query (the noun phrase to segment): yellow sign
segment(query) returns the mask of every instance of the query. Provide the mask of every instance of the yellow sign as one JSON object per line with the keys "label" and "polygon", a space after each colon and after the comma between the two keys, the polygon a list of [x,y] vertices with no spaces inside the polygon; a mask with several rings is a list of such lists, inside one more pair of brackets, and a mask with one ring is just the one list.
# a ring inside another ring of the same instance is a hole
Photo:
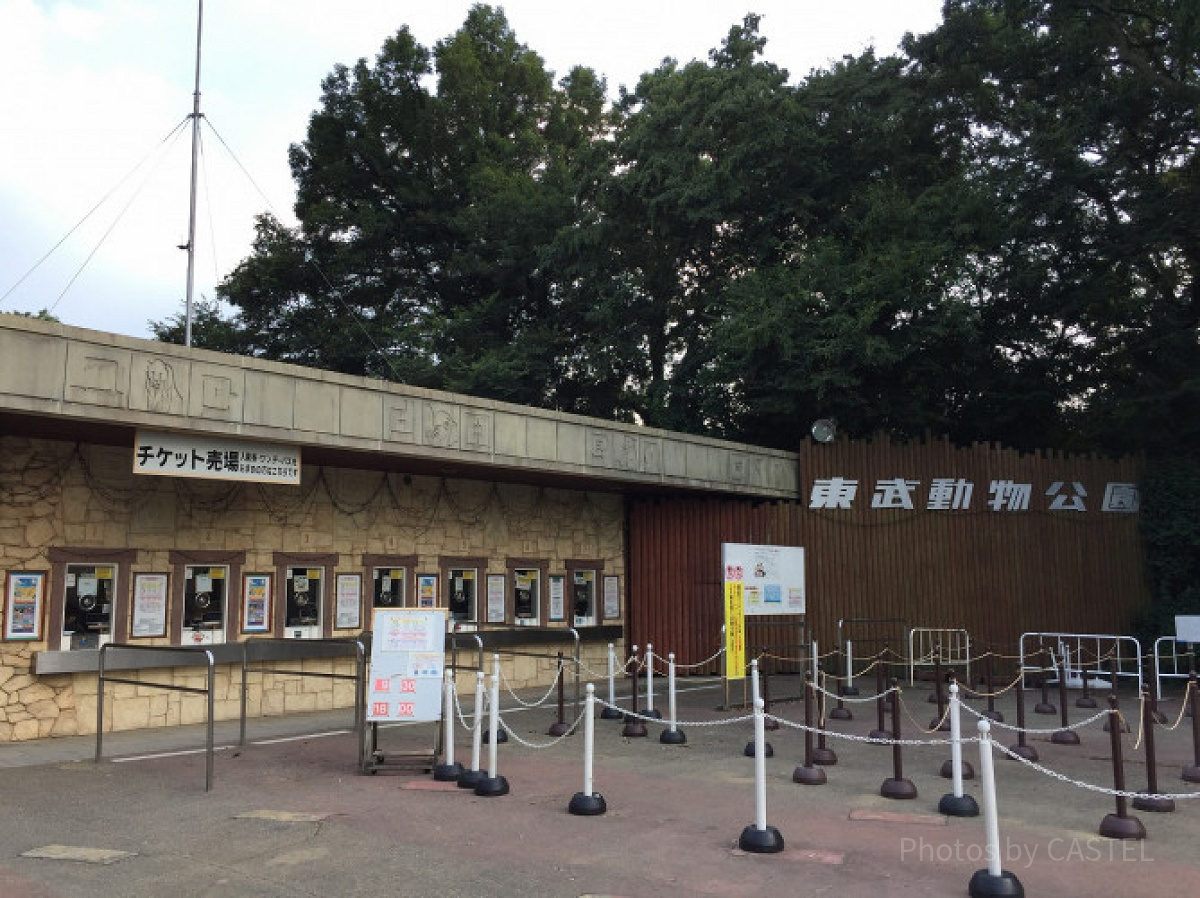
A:
{"label": "yellow sign", "polygon": [[726,679],[742,679],[745,675],[745,664],[744,587],[740,581],[725,582]]}

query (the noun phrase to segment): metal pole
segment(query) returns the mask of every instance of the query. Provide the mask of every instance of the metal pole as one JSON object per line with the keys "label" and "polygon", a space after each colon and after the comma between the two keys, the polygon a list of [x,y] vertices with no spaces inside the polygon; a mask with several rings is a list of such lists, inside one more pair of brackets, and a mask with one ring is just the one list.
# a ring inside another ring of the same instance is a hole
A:
{"label": "metal pole", "polygon": [[214,774],[214,751],[215,669],[213,651],[205,649],[204,654],[207,660],[207,707],[206,750],[206,792],[212,790]]}
{"label": "metal pole", "polygon": [[200,102],[201,49],[202,41],[203,0],[198,0],[195,75],[195,85],[193,97],[191,159],[188,238],[186,246],[187,256],[187,272],[185,314],[185,346],[190,347],[192,343],[193,300],[194,284],[198,157],[199,152]]}
{"label": "metal pole", "polygon": [[96,743],[95,762],[99,763],[102,757],[103,723],[105,668],[106,646],[101,646],[99,651],[98,660],[97,718],[96,723]]}

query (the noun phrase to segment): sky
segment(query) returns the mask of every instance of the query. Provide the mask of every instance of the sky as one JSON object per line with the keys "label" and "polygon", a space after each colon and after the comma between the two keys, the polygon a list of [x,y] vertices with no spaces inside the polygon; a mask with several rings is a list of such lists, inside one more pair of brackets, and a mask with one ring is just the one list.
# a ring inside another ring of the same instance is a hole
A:
{"label": "sky", "polygon": [[[151,337],[149,321],[163,321],[183,310],[186,282],[192,113],[196,66],[197,0],[0,0],[0,214],[0,312],[47,310],[67,324],[138,337]],[[404,25],[428,48],[460,27],[472,3],[445,0],[206,0],[203,11],[200,93],[203,117],[196,216],[195,297],[213,299],[218,282],[250,253],[254,216],[267,210],[291,225],[294,189],[287,163],[288,145],[304,141],[309,115],[319,107],[321,81],[336,65],[374,59],[385,40]],[[880,55],[894,52],[904,34],[929,32],[941,22],[941,0],[636,0],[509,0],[500,4],[517,36],[561,76],[575,65],[590,66],[606,78],[611,96],[669,57],[682,63],[704,58],[749,11],[760,14],[767,59],[788,70],[794,84],[818,68],[873,46]]]}

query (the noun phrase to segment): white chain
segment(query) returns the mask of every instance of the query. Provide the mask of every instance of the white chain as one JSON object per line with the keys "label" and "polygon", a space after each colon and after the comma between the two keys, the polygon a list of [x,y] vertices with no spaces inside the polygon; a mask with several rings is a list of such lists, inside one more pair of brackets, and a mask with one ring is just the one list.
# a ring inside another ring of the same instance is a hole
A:
{"label": "white chain", "polygon": [[600,672],[593,669],[582,661],[582,659],[577,660],[573,659],[568,659],[577,666],[589,676],[599,679],[606,679],[608,675],[606,671]]}
{"label": "white chain", "polygon": [[528,741],[519,736],[513,728],[505,723],[501,715],[497,715],[501,725],[506,729],[510,737],[523,746],[534,749],[540,749],[552,747],[561,741],[576,730],[577,727],[582,721],[586,711],[583,711],[563,734],[544,743],[536,743]]}
{"label": "white chain", "polygon": [[558,683],[559,678],[562,674],[563,667],[559,665],[556,675],[547,691],[538,701],[531,703],[524,702],[516,695],[508,681],[506,676],[501,668],[500,672],[502,680],[507,690],[514,700],[520,705],[526,708],[534,708],[539,706],[548,700]]}
{"label": "white chain", "polygon": [[[1134,798],[1146,796],[1150,793],[1125,790],[1116,790],[1077,780],[1072,779],[1025,758],[999,743],[991,740],[993,746],[1006,755],[1050,777],[1084,789],[1116,797]],[[1155,792],[1152,797],[1176,800],[1183,800],[1195,798],[1200,798],[1200,792],[1184,793],[1159,793]]]}
{"label": "white chain", "polygon": [[683,664],[676,661],[676,666],[677,670],[682,669],[696,669],[708,665],[725,653],[725,648],[721,647],[712,655],[708,658],[699,662],[688,664]]}
{"label": "white chain", "polygon": [[[753,719],[753,714],[730,718],[724,718],[708,721],[676,721],[676,727],[681,728],[685,726],[689,728],[719,726],[745,722]],[[611,708],[633,718],[649,723],[669,725],[669,721],[657,718],[646,717],[641,714],[629,711],[609,703],[597,696],[593,699],[597,705]]]}
{"label": "white chain", "polygon": [[[1061,726],[1050,728],[1023,728],[991,720],[991,727],[1017,732],[1023,732],[1031,734],[1052,734],[1067,729],[1071,730],[1088,726],[1096,722],[1110,713],[1108,710],[1103,710],[1089,718],[1072,724],[1065,728]],[[979,718],[984,718],[987,714],[977,711],[966,703],[960,702],[960,707]]]}
{"label": "white chain", "polygon": [[474,724],[467,722],[459,701],[459,697],[456,686],[452,679],[451,684],[451,688],[453,695],[455,708],[460,722],[464,729],[474,732]]}
{"label": "white chain", "polygon": [[831,698],[845,702],[852,703],[856,702],[861,703],[873,702],[892,693],[899,691],[899,687],[891,687],[883,692],[873,696],[860,697],[842,696],[836,694],[814,683],[813,686],[815,690],[822,693]]}
{"label": "white chain", "polygon": [[[785,726],[820,735],[822,734],[851,741],[880,745],[924,746],[937,745],[953,745],[953,739],[924,740],[881,738],[859,736],[854,734],[845,733],[829,730],[823,730],[818,727],[811,727],[769,714],[763,716]],[[978,741],[978,737],[964,738],[960,739],[961,744]]]}

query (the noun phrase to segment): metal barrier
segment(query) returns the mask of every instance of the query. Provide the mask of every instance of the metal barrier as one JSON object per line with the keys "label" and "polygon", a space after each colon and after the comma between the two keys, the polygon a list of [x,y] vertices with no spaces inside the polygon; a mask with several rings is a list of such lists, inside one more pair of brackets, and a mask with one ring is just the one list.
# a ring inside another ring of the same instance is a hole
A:
{"label": "metal barrier", "polygon": [[[206,764],[206,792],[212,789],[214,766],[214,702],[215,666],[213,652],[205,647],[181,647],[149,646],[109,643],[99,648],[98,661],[97,715],[95,763],[102,761],[104,710],[104,686],[106,682],[129,684],[136,686],[207,695]],[[144,655],[136,664],[128,665],[122,669],[157,669],[205,664],[207,668],[207,688],[150,682],[124,677],[106,675],[106,656],[113,651],[129,651]],[[181,664],[181,656],[190,659]],[[154,658],[151,654],[161,656]]]}
{"label": "metal barrier", "polygon": [[970,684],[971,646],[968,630],[963,629],[939,628],[913,628],[909,630],[907,642],[910,686],[915,685],[915,672],[917,667],[933,667],[932,655],[936,651],[942,664],[953,666],[965,666],[962,681]]}
{"label": "metal barrier", "polygon": [[[247,700],[247,676],[249,672],[270,673],[279,676],[312,677],[355,681],[354,726],[358,747],[358,767],[363,767],[365,750],[366,648],[361,637],[302,640],[270,637],[253,637],[242,642],[242,667],[239,745],[244,746],[246,742]],[[250,667],[250,661],[292,661],[316,658],[329,658],[348,657],[353,653],[356,665],[354,675],[308,671],[282,671],[272,667]]]}
{"label": "metal barrier", "polygon": [[[495,652],[504,649],[502,653],[514,656],[541,658],[557,661],[557,656],[514,650],[509,647],[515,644],[528,645],[562,643],[564,635],[569,634],[573,643],[572,656],[574,672],[574,711],[572,719],[578,719],[581,705],[581,639],[579,631],[573,628],[493,625],[484,624],[473,624],[475,629],[448,634],[448,639],[454,636],[475,636],[480,640],[479,667],[482,671],[484,648]],[[620,629],[616,628],[619,636]]]}
{"label": "metal barrier", "polygon": [[[1142,655],[1140,643],[1135,637],[1115,634],[1093,634],[1046,632],[1026,632],[1021,635],[1019,645],[1020,671],[1024,688],[1024,674],[1028,671],[1044,672],[1045,664],[1028,663],[1027,658],[1031,655],[1040,655],[1048,652],[1064,667],[1067,686],[1072,686],[1076,675],[1081,686],[1085,670],[1089,670],[1107,677],[1112,671],[1111,667],[1100,668],[1102,662],[1114,663],[1117,677],[1136,678],[1139,693],[1144,683],[1141,662]],[[1094,662],[1088,667],[1088,661]]]}
{"label": "metal barrier", "polygon": [[[1194,651],[1197,644],[1179,640],[1175,637],[1162,636],[1155,640],[1154,647],[1154,659],[1156,699],[1162,700],[1162,680],[1172,678],[1187,679],[1195,659]],[[1162,663],[1163,656],[1162,650],[1163,645],[1169,647],[1170,651],[1168,657],[1171,663],[1167,666]],[[1180,658],[1190,659],[1187,669],[1180,670]],[[1187,652],[1181,655],[1179,651],[1179,646],[1188,646]],[[1165,666],[1170,669],[1164,671]]]}

